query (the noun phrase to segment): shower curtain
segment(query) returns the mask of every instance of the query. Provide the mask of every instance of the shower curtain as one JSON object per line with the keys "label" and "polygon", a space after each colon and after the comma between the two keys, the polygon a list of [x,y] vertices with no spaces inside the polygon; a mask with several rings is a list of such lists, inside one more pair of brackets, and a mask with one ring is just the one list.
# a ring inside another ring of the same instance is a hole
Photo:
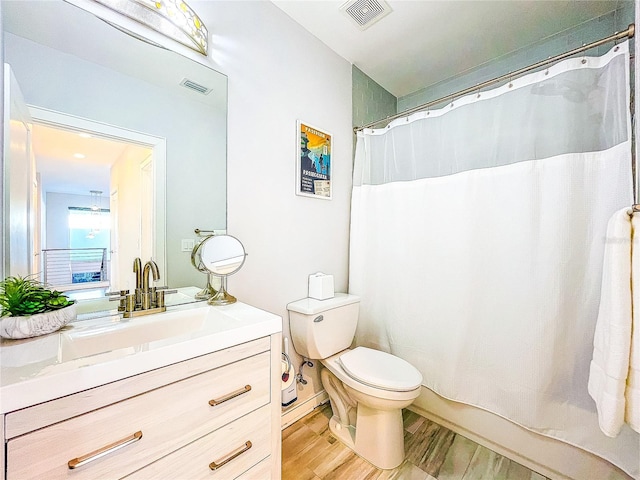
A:
{"label": "shower curtain", "polygon": [[601,456],[639,479],[638,435],[626,426],[615,440],[599,432],[595,407],[586,390],[599,300],[605,234],[608,219],[617,210],[632,203],[631,142],[629,111],[629,56],[627,43],[616,46],[603,56],[570,59],[492,90],[459,98],[440,110],[423,112],[393,122],[385,128],[359,132],[357,140],[352,201],[349,292],[362,296],[356,343],[391,352],[414,364],[423,374],[424,385],[444,397],[491,411],[531,430],[566,441]]}

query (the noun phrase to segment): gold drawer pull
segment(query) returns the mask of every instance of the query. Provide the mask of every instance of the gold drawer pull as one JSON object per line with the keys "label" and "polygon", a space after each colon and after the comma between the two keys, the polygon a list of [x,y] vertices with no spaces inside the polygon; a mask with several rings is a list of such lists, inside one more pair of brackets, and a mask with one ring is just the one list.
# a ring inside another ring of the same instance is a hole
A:
{"label": "gold drawer pull", "polygon": [[230,453],[228,457],[218,462],[220,463],[212,462],[209,466],[210,470],[215,470],[223,466],[245,452],[249,450],[252,446],[251,441],[247,441],[244,446],[240,447],[236,450]]}
{"label": "gold drawer pull", "polygon": [[74,469],[90,462],[139,440],[142,438],[142,431],[138,431],[133,434],[125,438],[107,445],[97,450],[83,456],[70,460],[68,464],[69,469]]}
{"label": "gold drawer pull", "polygon": [[208,402],[210,406],[215,406],[251,391],[251,385],[246,385],[246,386],[225,396],[218,399],[213,399]]}

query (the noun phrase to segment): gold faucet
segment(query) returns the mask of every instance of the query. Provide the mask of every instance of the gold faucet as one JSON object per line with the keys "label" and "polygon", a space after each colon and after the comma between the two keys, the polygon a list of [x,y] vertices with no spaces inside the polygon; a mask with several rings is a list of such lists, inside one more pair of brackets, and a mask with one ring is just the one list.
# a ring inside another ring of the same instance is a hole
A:
{"label": "gold faucet", "polygon": [[156,302],[156,289],[149,286],[149,273],[152,272],[154,281],[160,280],[159,270],[156,264],[152,259],[145,264],[143,271],[142,280],[141,303],[141,309],[144,310],[154,309]]}
{"label": "gold faucet", "polygon": [[141,259],[138,257],[134,259],[133,267],[133,271],[136,275],[136,289],[140,289],[142,286],[142,272],[143,274]]}
{"label": "gold faucet", "polygon": [[160,278],[159,270],[157,265],[152,259],[145,264],[142,277],[142,289],[144,293],[149,292],[149,272],[151,271],[153,275],[153,280],[157,282]]}
{"label": "gold faucet", "polygon": [[142,268],[142,263],[140,258],[135,258],[133,264],[133,271],[136,275],[136,287],[134,293],[129,294],[129,290],[123,290],[118,293],[107,293],[108,296],[119,295],[118,297],[113,297],[109,300],[120,300],[121,303],[117,310],[123,313],[124,318],[130,318],[136,316],[162,312],[166,311],[165,298],[166,294],[176,293],[178,290],[168,290],[167,287],[151,287],[149,277],[151,272],[154,282],[160,280],[160,276],[159,269],[155,261],[149,260]]}

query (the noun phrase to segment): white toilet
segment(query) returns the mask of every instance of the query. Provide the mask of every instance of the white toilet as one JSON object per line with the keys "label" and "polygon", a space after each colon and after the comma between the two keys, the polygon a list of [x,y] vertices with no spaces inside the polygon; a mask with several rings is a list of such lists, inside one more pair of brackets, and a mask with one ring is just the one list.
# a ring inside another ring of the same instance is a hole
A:
{"label": "white toilet", "polygon": [[406,361],[387,353],[363,347],[349,348],[354,337],[359,313],[359,296],[337,293],[334,298],[323,300],[307,298],[288,304],[291,334],[295,350],[305,358],[320,360],[324,366],[321,372],[322,383],[329,396],[333,412],[329,425],[332,433],[359,455],[380,469],[393,469],[404,461],[404,439],[402,417],[402,409],[410,405],[419,394],[422,376],[418,370]]}

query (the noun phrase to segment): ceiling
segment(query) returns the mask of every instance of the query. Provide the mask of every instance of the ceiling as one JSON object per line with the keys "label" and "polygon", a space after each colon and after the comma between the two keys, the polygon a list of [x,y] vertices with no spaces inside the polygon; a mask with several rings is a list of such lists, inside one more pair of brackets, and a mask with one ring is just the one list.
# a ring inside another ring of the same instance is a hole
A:
{"label": "ceiling", "polygon": [[[102,191],[104,196],[109,196],[110,171],[113,164],[126,155],[133,155],[144,158],[150,154],[150,148],[92,135],[87,137],[85,132],[75,131],[34,123],[32,129],[32,145],[37,164],[37,169],[40,174],[42,192],[54,192],[89,196],[91,190]],[[75,156],[82,155],[82,159]]]}
{"label": "ceiling", "polygon": [[576,0],[563,1],[549,0],[507,0],[497,1],[471,0],[467,1],[449,0],[387,0],[392,12],[363,31],[339,9],[345,0],[272,0],[275,5],[332,49],[394,95],[400,97],[457,75],[491,60],[532,44],[544,38],[575,26],[616,9],[619,0],[600,1]]}

